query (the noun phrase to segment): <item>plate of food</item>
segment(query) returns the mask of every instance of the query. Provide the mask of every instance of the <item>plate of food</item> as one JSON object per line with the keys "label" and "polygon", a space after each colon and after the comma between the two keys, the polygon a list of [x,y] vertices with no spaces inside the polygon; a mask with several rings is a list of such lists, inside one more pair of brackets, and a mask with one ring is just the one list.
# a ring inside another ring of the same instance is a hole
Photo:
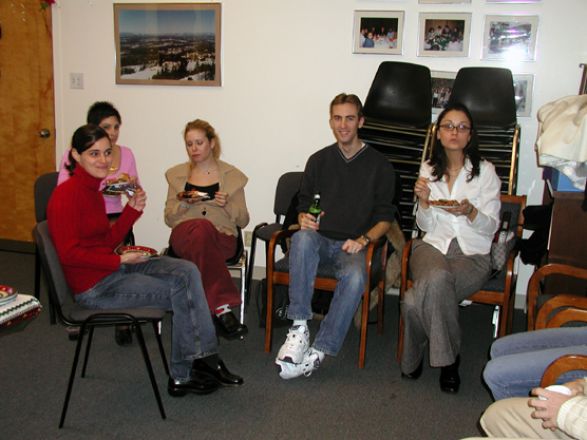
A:
{"label": "plate of food", "polygon": [[4,285],[0,285],[0,305],[4,305],[8,303],[9,303],[17,298],[17,290],[9,286]]}
{"label": "plate of food", "polygon": [[183,191],[179,193],[178,192],[177,198],[180,200],[187,201],[185,200],[199,201],[211,199],[208,193],[195,190],[191,190],[193,191]]}
{"label": "plate of food", "polygon": [[444,209],[450,209],[458,207],[460,204],[460,202],[456,200],[443,199],[440,199],[436,200],[429,200],[429,205],[430,205],[437,208]]}
{"label": "plate of food", "polygon": [[149,247],[143,246],[121,246],[116,249],[116,254],[122,255],[130,253],[138,253],[144,256],[150,257],[157,256],[158,252],[154,249]]}
{"label": "plate of food", "polygon": [[106,181],[106,186],[102,189],[103,194],[108,195],[118,195],[128,193],[132,193],[137,187],[135,181],[126,173],[122,173],[118,178],[109,180]]}

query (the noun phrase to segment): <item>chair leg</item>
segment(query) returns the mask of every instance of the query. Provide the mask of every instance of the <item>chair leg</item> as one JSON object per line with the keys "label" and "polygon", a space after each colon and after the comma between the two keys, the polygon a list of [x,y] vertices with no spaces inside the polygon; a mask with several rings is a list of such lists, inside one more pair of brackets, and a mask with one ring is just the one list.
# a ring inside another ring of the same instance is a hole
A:
{"label": "chair leg", "polygon": [[273,281],[267,278],[267,287],[266,296],[267,294],[266,303],[266,312],[265,335],[265,352],[271,352],[272,338],[272,327],[273,305]]}
{"label": "chair leg", "polygon": [[359,359],[359,368],[364,368],[365,362],[366,345],[367,333],[367,329],[369,314],[369,309],[370,295],[369,286],[367,286],[364,294],[361,306],[362,310],[360,338]]}
{"label": "chair leg", "polygon": [[[90,326],[88,337],[88,341],[86,347],[81,375],[82,378],[86,377],[85,376],[90,350],[93,339],[94,330],[94,326]],[[82,330],[83,329],[80,329],[80,335]]]}
{"label": "chair leg", "polygon": [[69,402],[71,395],[73,384],[75,378],[75,374],[79,360],[80,351],[85,331],[85,323],[80,328],[80,333],[78,337],[74,358],[68,382],[68,385],[60,419],[59,428],[63,427],[68,407]]}
{"label": "chair leg", "polygon": [[40,286],[41,270],[41,266],[40,255],[37,247],[35,245],[35,251],[34,274],[34,295],[36,299],[40,299]]}
{"label": "chair leg", "polygon": [[162,342],[161,337],[161,335],[159,331],[159,326],[161,322],[162,321],[152,321],[152,324],[159,349],[163,363],[164,368],[167,375],[170,376],[170,373],[167,360]]}
{"label": "chair leg", "polygon": [[403,352],[404,330],[404,325],[403,318],[401,312],[401,301],[400,303],[399,319],[398,332],[398,337],[396,353],[396,359],[398,363],[401,363]]}
{"label": "chair leg", "polygon": [[146,347],[141,327],[141,325],[135,322],[134,326],[139,343],[151,383],[155,396],[162,419],[166,419],[166,415],[164,409],[161,398],[155,378],[149,356]]}
{"label": "chair leg", "polygon": [[247,264],[246,253],[245,255],[244,262],[241,266],[240,271],[240,282],[241,298],[240,321],[241,324],[244,324],[245,316],[245,310],[247,302],[245,297],[246,293],[246,280]]}
{"label": "chair leg", "polygon": [[245,289],[248,299],[250,296],[250,290],[254,268],[256,248],[256,240],[257,242],[256,230],[254,230],[252,234],[250,252],[247,270],[246,273]]}

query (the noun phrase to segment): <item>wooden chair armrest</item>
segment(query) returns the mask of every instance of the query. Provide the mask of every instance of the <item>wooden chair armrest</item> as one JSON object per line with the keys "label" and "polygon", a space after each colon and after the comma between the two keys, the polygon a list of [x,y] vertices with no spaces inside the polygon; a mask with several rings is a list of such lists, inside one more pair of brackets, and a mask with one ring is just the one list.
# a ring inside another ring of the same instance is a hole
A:
{"label": "wooden chair armrest", "polygon": [[528,285],[527,296],[527,311],[528,321],[527,330],[532,331],[535,327],[535,316],[536,312],[537,298],[540,293],[540,288],[541,284],[545,278],[551,275],[562,275],[587,280],[587,269],[577,267],[563,264],[548,264],[539,268],[531,277]]}
{"label": "wooden chair armrest", "polygon": [[559,327],[568,322],[582,321],[587,323],[587,297],[565,294],[561,294],[553,297],[546,301],[541,307],[538,312],[535,325],[535,329],[541,329],[546,328]]}
{"label": "wooden chair armrest", "polygon": [[400,300],[402,299],[408,287],[409,263],[409,259],[411,255],[412,247],[414,239],[411,239],[406,242],[402,252],[401,265],[401,273],[400,296]]}
{"label": "wooden chair armrest", "polygon": [[545,387],[554,384],[560,375],[569,371],[582,370],[587,370],[587,355],[568,354],[560,357],[554,360],[545,370],[542,376],[540,386]]}

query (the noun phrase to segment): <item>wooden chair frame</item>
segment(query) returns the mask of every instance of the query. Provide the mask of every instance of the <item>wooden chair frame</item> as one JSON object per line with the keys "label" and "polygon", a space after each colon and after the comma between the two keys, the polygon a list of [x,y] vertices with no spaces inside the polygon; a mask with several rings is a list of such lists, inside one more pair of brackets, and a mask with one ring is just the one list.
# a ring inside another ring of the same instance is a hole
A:
{"label": "wooden chair frame", "polygon": [[[376,249],[381,246],[381,257],[379,262],[381,266],[380,278],[376,284],[378,291],[377,318],[377,334],[383,334],[383,309],[385,286],[385,270],[387,259],[387,251],[388,243],[384,236],[379,240],[370,244],[366,252],[367,285],[362,297],[359,360],[359,368],[364,368],[365,362],[368,317],[369,311],[370,293],[372,289],[372,276],[375,263],[374,259]],[[276,247],[281,240],[291,237],[298,229],[276,231],[269,242],[267,258],[267,307],[265,333],[265,352],[271,352],[274,285],[289,285],[289,272],[278,271],[275,266],[276,260]],[[337,280],[333,278],[316,277],[314,288],[334,292]]]}

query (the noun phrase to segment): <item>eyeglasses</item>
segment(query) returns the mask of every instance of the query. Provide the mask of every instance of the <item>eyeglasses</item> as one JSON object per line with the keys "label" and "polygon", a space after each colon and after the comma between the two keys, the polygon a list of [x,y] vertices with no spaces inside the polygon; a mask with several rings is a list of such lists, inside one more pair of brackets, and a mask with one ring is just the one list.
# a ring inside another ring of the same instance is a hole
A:
{"label": "eyeglasses", "polygon": [[470,131],[471,127],[463,123],[456,125],[451,122],[447,123],[439,125],[439,126],[442,130],[451,132],[455,129],[456,129],[458,133],[466,133]]}

